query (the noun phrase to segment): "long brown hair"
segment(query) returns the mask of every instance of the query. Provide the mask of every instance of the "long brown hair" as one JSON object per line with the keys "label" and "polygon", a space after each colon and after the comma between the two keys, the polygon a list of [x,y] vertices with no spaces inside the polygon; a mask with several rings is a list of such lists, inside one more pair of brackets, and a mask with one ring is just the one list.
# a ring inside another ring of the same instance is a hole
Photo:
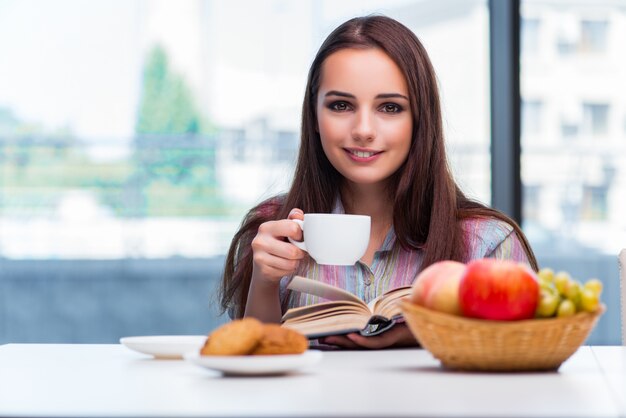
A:
{"label": "long brown hair", "polygon": [[267,221],[286,218],[292,208],[299,208],[306,212],[331,213],[342,182],[342,177],[325,156],[317,130],[316,103],[320,82],[321,67],[326,58],[333,53],[346,48],[377,48],[385,52],[398,66],[406,78],[413,121],[412,141],[407,159],[392,177],[390,194],[393,202],[393,226],[400,246],[409,249],[422,249],[424,253],[422,268],[440,260],[466,261],[467,245],[459,220],[474,217],[497,218],[511,225],[520,240],[535,271],[537,263],[533,253],[519,226],[504,214],[467,198],[456,184],[449,169],[445,149],[439,95],[436,76],[426,51],[414,33],[399,22],[385,16],[373,15],[350,19],[334,30],[322,44],[310,68],[302,110],[301,141],[293,182],[287,194],[269,199],[252,209],[245,218],[240,229],[234,237],[227,256],[221,291],[221,305],[224,310],[235,307],[235,317],[243,317],[252,273],[252,255],[251,242],[261,224]]}

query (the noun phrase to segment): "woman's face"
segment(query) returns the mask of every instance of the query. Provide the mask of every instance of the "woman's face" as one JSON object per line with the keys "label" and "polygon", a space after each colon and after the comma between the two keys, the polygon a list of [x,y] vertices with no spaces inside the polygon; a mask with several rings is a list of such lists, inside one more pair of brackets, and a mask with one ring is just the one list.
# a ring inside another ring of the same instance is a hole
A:
{"label": "woman's face", "polygon": [[398,169],[407,158],[411,142],[412,122],[407,84],[399,67],[382,50],[371,48],[369,49],[343,49],[328,56],[322,65],[321,78],[316,107],[321,144],[327,157],[331,163],[349,182],[359,185],[384,184]]}

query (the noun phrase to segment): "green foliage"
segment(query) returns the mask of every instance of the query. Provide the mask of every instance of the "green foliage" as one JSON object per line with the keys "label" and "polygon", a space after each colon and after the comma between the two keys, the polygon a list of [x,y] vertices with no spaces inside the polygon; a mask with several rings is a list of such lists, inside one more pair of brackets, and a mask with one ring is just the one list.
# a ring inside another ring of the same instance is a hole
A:
{"label": "green foliage", "polygon": [[166,53],[162,47],[156,45],[148,56],[143,74],[143,87],[135,133],[142,134],[193,134],[206,133],[207,129],[197,109],[190,91],[183,78],[171,72]]}
{"label": "green foliage", "polygon": [[192,215],[197,215],[219,205],[216,188],[215,169],[215,144],[210,134],[211,130],[210,126],[202,117],[184,78],[171,70],[165,50],[159,46],[155,46],[148,55],[143,74],[143,85],[136,127],[134,158],[136,169],[128,184],[129,188],[125,194],[127,199],[131,199],[137,207],[130,216],[169,216],[181,210]]}
{"label": "green foliage", "polygon": [[0,135],[3,135],[12,133],[18,125],[18,121],[11,109],[3,107],[0,107]]}
{"label": "green foliage", "polygon": [[227,213],[227,206],[216,191],[214,130],[203,118],[183,77],[171,71],[165,51],[160,47],[155,47],[148,55],[143,75],[142,91],[135,129],[134,150],[131,158],[106,162],[94,162],[68,127],[50,133],[36,123],[21,121],[8,108],[0,108],[0,214],[45,215],[55,208],[67,191],[77,189],[88,190],[97,195],[100,203],[110,208],[114,214],[121,217],[168,216],[219,216]]}

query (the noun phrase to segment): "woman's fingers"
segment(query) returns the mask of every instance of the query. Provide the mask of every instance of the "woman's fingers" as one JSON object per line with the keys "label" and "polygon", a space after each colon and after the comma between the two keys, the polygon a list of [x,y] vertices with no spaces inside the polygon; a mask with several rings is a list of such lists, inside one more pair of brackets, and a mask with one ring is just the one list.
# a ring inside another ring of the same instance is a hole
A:
{"label": "woman's fingers", "polygon": [[365,337],[359,334],[353,333],[347,336],[352,342],[360,347],[370,349],[379,349],[388,347],[394,344],[394,340],[386,332],[380,335],[371,337]]}
{"label": "woman's fingers", "polygon": [[405,323],[397,325],[385,332],[376,336],[365,337],[357,333],[353,333],[342,336],[332,336],[326,337],[321,341],[326,344],[335,345],[344,348],[349,348],[353,349],[357,348],[366,349],[381,349],[391,347],[399,347],[416,346],[417,342]]}
{"label": "woman's fingers", "polygon": [[[292,209],[288,216],[288,219],[291,220],[297,219],[298,220],[304,220],[304,212],[297,208],[293,208],[295,209]],[[297,230],[295,236],[290,236],[293,240],[300,241],[303,239],[303,235],[302,230],[298,225],[298,232]]]}
{"label": "woman's fingers", "polygon": [[301,260],[304,256],[304,252],[300,249],[292,244],[278,239],[275,237],[268,235],[258,235],[253,239],[252,246],[254,252],[265,252],[273,256],[274,256],[290,260]]}
{"label": "woman's fingers", "polygon": [[365,348],[374,349],[379,349],[393,346],[396,347],[401,347],[416,346],[417,342],[406,324],[402,323],[396,325],[388,331],[373,337],[364,337],[359,334],[349,334],[348,338],[355,343]]}
{"label": "woman's fingers", "polygon": [[323,344],[338,346],[338,347],[350,349],[358,349],[363,348],[345,336],[341,335],[337,336],[330,336],[320,339],[320,342]]}
{"label": "woman's fingers", "polygon": [[[251,244],[253,252],[253,262],[255,267],[255,271],[260,274],[260,277],[274,281],[286,275],[292,274],[298,267],[301,259],[305,258],[305,252],[296,246],[286,241],[285,238],[291,238],[295,240],[302,240],[302,230],[298,224],[288,219],[274,221],[269,221],[260,225],[256,235]],[[290,215],[295,219],[303,217],[302,211],[295,209]]]}
{"label": "woman's fingers", "polygon": [[274,256],[270,256],[266,259],[265,263],[269,266],[273,268],[281,271],[286,274],[292,272],[296,270],[299,264],[300,260],[298,259],[288,259],[280,257]]}
{"label": "woman's fingers", "polygon": [[301,229],[299,225],[292,221],[283,219],[284,220],[273,221],[269,221],[262,224],[259,227],[257,235],[261,234],[265,235],[269,235],[275,238],[282,238],[286,237],[295,238],[301,233]]}
{"label": "woman's fingers", "polygon": [[304,218],[304,213],[301,209],[295,208],[291,210],[288,216],[288,219],[296,219],[303,220]]}
{"label": "woman's fingers", "polygon": [[[255,250],[253,254],[253,261],[256,266],[258,266],[258,270],[263,276],[275,278],[279,278],[290,274],[296,270],[299,265],[301,257],[293,256],[294,252],[288,249],[288,255],[284,256],[278,256],[267,251],[263,250]],[[281,244],[290,245],[286,243],[281,242]],[[258,249],[259,244],[255,244]]]}

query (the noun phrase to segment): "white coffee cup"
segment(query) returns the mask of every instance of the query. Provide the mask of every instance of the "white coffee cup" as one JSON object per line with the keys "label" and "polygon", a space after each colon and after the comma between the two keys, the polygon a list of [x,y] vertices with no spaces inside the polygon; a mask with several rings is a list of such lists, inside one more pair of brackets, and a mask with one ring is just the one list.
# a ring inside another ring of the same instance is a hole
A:
{"label": "white coffee cup", "polygon": [[371,221],[370,216],[361,215],[309,213],[304,215],[304,221],[293,219],[302,229],[304,240],[300,242],[289,239],[290,242],[308,253],[318,264],[329,265],[354,265],[365,253],[369,244]]}

